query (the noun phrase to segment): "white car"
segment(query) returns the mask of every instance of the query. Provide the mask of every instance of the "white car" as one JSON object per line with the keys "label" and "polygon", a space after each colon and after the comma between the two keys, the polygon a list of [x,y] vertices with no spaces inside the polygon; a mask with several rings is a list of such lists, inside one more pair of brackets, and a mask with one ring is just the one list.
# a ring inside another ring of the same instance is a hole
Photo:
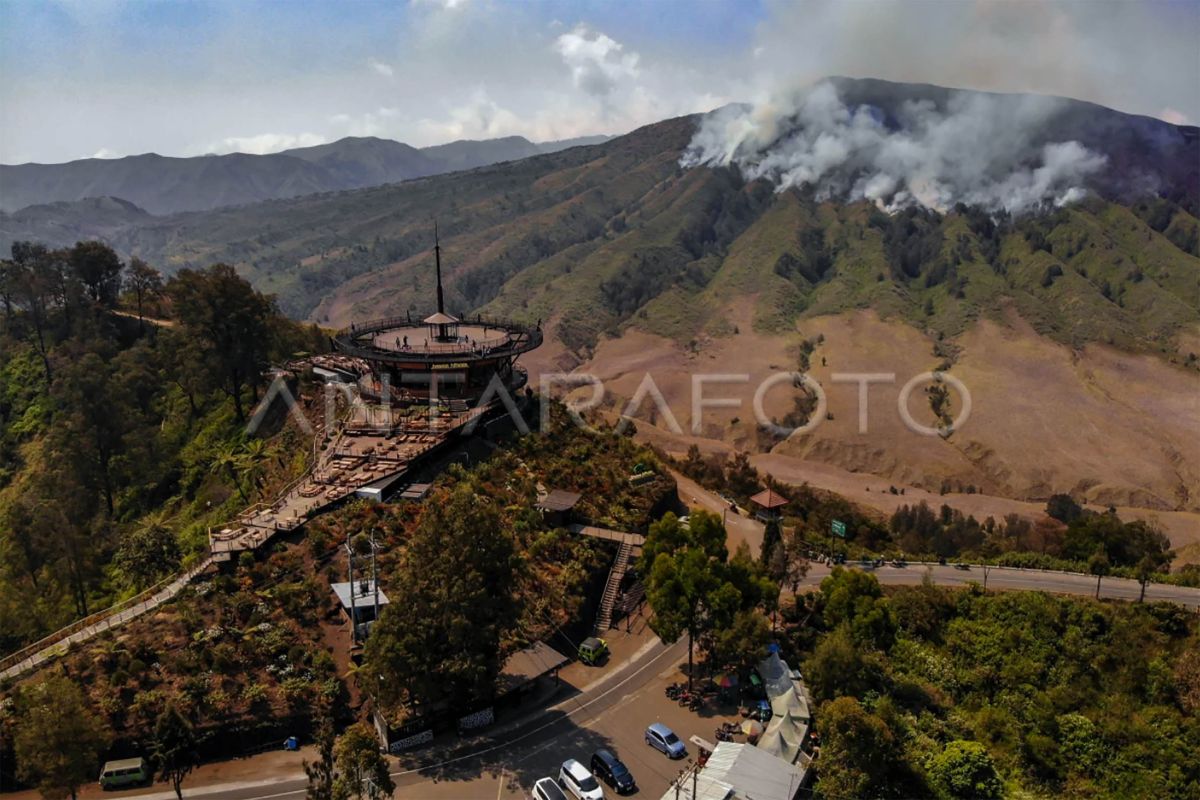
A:
{"label": "white car", "polygon": [[601,786],[589,770],[581,763],[574,759],[569,759],[562,764],[559,776],[559,783],[579,800],[603,800],[604,795]]}
{"label": "white car", "polygon": [[563,792],[553,778],[547,777],[541,779],[536,782],[533,788],[533,794],[534,800],[569,800]]}

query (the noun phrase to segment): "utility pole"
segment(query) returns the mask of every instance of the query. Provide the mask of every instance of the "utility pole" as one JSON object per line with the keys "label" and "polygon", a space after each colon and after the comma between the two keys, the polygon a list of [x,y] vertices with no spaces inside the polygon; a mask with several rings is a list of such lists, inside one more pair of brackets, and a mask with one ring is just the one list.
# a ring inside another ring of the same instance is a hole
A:
{"label": "utility pole", "polygon": [[348,556],[348,574],[350,598],[350,609],[352,642],[352,646],[357,643],[358,638],[354,575],[354,551],[351,543],[350,534],[348,534],[346,540],[345,546]]}
{"label": "utility pole", "polygon": [[380,614],[379,607],[379,593],[376,563],[376,543],[374,537],[374,529],[370,533],[371,559],[371,578],[373,591],[374,609],[373,621],[377,622]]}

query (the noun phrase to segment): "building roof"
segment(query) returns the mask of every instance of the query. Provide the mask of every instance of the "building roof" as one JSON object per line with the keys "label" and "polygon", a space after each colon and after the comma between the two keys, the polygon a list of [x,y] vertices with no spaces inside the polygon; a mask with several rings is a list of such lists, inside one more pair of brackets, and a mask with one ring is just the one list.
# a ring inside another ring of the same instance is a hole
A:
{"label": "building roof", "polygon": [[763,678],[773,715],[757,745],[759,749],[767,752],[794,765],[802,752],[802,748],[811,723],[811,716],[807,701],[787,665],[778,655],[778,650],[773,647],[767,658],[760,662],[757,669]]}
{"label": "building roof", "polygon": [[729,784],[706,775],[707,770],[702,769],[695,779],[695,791],[693,795],[693,779],[690,771],[679,778],[678,794],[674,785],[669,786],[667,790],[662,796],[661,800],[730,800],[735,797],[734,788]]}
{"label": "building roof", "polygon": [[437,312],[422,321],[426,324],[449,324],[458,323],[458,319],[442,312]]}
{"label": "building roof", "polygon": [[399,494],[401,499],[410,500],[421,500],[426,496],[432,487],[432,483],[412,483]]}
{"label": "building roof", "polygon": [[764,508],[769,509],[781,507],[789,503],[787,499],[768,488],[750,498],[750,501]]}
{"label": "building roof", "polygon": [[572,509],[582,497],[579,493],[569,492],[564,490],[554,489],[549,492],[546,496],[537,502],[537,507],[542,510],[556,512],[563,512]]}
{"label": "building roof", "polygon": [[511,655],[504,663],[499,678],[499,689],[502,694],[526,684],[568,663],[570,659],[544,642],[536,642],[528,647]]}
{"label": "building roof", "polygon": [[742,743],[720,742],[709,757],[701,773],[701,778],[707,778],[732,786],[735,798],[744,798],[756,800],[793,800],[803,782],[803,771],[781,759],[752,745]]}
{"label": "building roof", "polygon": [[[373,605],[375,600],[374,587],[374,582],[369,580],[363,581],[356,581],[352,584],[348,582],[331,583],[331,588],[336,595],[344,610],[349,611],[351,607],[351,596],[353,587],[353,598],[355,607],[361,607],[365,605]],[[389,601],[382,589],[379,589],[378,599],[381,606],[386,605]]]}

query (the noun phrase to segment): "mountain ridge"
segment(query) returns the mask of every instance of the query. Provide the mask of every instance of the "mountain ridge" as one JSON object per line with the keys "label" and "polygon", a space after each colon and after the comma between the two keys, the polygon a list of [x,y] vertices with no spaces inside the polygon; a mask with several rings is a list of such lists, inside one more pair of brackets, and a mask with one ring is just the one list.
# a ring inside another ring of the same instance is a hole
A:
{"label": "mountain ridge", "polygon": [[539,143],[515,136],[484,140],[463,140],[422,148],[379,137],[346,137],[329,143],[266,154],[236,153],[178,157],[147,153],[112,159],[83,159],[57,164],[28,163],[0,166],[0,211],[13,213],[29,206],[99,197],[120,197],[156,215],[211,209],[326,192],[356,189],[419,178],[603,141],[611,137],[589,136]]}

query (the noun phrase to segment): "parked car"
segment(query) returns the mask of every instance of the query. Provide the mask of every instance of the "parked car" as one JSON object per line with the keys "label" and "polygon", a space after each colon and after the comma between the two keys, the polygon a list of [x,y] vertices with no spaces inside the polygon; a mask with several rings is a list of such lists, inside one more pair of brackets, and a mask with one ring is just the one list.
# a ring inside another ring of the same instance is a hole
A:
{"label": "parked car", "polygon": [[582,642],[579,647],[579,655],[580,659],[584,664],[591,665],[595,665],[601,662],[609,653],[609,649],[605,640],[595,637],[589,637]]}
{"label": "parked car", "polygon": [[99,784],[103,790],[107,790],[151,783],[152,776],[145,759],[140,757],[109,761],[105,763],[99,778]]}
{"label": "parked car", "polygon": [[645,742],[656,749],[673,759],[684,758],[687,754],[686,746],[672,730],[662,723],[654,723],[647,728],[645,734]]}
{"label": "parked car", "polygon": [[575,759],[568,759],[561,767],[558,782],[579,800],[603,800],[603,791],[596,779],[586,767]]}
{"label": "parked car", "polygon": [[537,781],[534,786],[532,794],[535,800],[568,800],[567,796],[552,777],[545,777]]}
{"label": "parked car", "polygon": [[625,764],[618,759],[611,751],[604,749],[596,751],[593,755],[590,764],[592,773],[600,780],[614,788],[618,794],[630,793],[635,790],[636,786],[635,780]]}

